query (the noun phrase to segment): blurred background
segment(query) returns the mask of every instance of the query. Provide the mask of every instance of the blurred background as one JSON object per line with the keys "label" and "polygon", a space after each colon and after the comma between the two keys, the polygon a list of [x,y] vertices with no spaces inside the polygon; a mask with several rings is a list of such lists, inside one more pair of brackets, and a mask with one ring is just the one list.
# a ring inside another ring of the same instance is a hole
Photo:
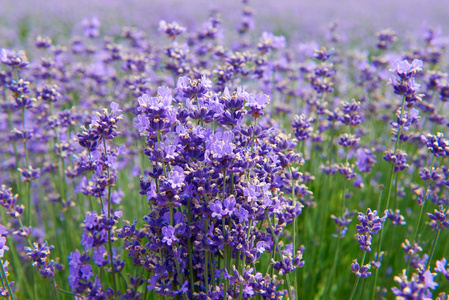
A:
{"label": "blurred background", "polygon": [[133,26],[149,34],[157,32],[157,25],[160,20],[175,21],[192,29],[206,19],[212,10],[219,11],[224,29],[232,29],[241,17],[243,6],[249,5],[255,15],[255,35],[265,30],[285,35],[289,41],[318,40],[326,34],[329,24],[335,22],[339,25],[337,31],[343,39],[356,40],[367,38],[375,38],[374,33],[382,29],[390,27],[396,31],[400,39],[407,39],[409,35],[419,35],[427,27],[440,28],[445,35],[448,31],[449,1],[445,0],[378,0],[374,1],[360,0],[275,0],[249,0],[247,5],[240,1],[200,0],[172,0],[168,1],[156,0],[77,0],[0,0],[0,46],[7,47],[14,45],[25,46],[39,34],[49,36],[56,40],[82,34],[81,19],[86,18],[97,17],[102,24],[101,29],[104,34],[120,34],[122,26]]}

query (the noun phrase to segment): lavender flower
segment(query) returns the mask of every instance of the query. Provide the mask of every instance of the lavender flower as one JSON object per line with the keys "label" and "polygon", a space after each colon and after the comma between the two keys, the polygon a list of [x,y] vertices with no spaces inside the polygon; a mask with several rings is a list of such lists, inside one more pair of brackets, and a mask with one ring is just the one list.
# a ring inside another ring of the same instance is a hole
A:
{"label": "lavender flower", "polygon": [[175,230],[173,226],[164,226],[166,227],[162,227],[162,233],[163,237],[162,242],[167,244],[167,245],[171,246],[173,242],[177,242],[179,241],[174,234],[175,232]]}
{"label": "lavender flower", "polygon": [[428,300],[433,299],[429,289],[434,289],[437,284],[433,282],[434,275],[427,270],[424,276],[424,281],[421,281],[417,274],[412,274],[410,281],[406,275],[406,270],[403,270],[402,275],[394,277],[395,282],[399,283],[399,288],[395,287],[391,289],[394,295],[407,299],[407,298],[418,299],[424,299]]}
{"label": "lavender flower", "polygon": [[395,73],[399,78],[399,82],[396,76],[391,77],[389,83],[393,86],[395,94],[402,95],[404,96],[408,107],[413,107],[416,101],[421,101],[421,95],[417,94],[417,93],[421,85],[415,82],[415,77],[416,73],[422,70],[423,62],[420,60],[416,59],[410,64],[407,60],[399,61],[401,60],[396,60],[392,62],[392,67],[390,71]]}
{"label": "lavender flower", "polygon": [[204,96],[208,91],[208,87],[209,89],[211,87],[209,82],[210,82],[205,76],[200,79],[196,80],[192,80],[188,77],[184,76],[178,78],[177,85],[178,90],[182,91],[183,92],[183,96],[187,98],[200,97]]}
{"label": "lavender flower", "polygon": [[[448,76],[443,71],[447,54],[447,38],[436,29],[426,29],[424,37],[409,36],[406,45],[393,44],[405,38],[391,30],[382,30],[362,47],[343,45],[345,33],[332,21],[325,34],[327,49],[312,41],[288,48],[286,43],[297,43],[299,35],[285,30],[285,37],[265,30],[255,41],[249,31],[255,27],[254,11],[247,0],[243,0],[234,39],[228,35],[228,22],[222,23],[219,12],[214,10],[203,20],[190,16],[189,30],[175,22],[160,21],[159,30],[136,18],[132,22],[149,30],[126,27],[122,29],[102,26],[112,21],[88,17],[79,25],[81,36],[65,36],[50,30],[48,36],[58,36],[58,44],[34,31],[28,59],[23,51],[0,50],[0,132],[1,174],[0,203],[8,230],[0,225],[0,257],[10,247],[36,267],[29,269],[49,278],[57,293],[71,293],[79,299],[138,299],[152,297],[206,300],[312,298],[318,296],[312,285],[323,287],[319,296],[327,299],[349,289],[346,272],[337,285],[333,274],[322,276],[334,259],[333,273],[340,268],[342,252],[358,247],[344,240],[353,217],[352,207],[359,207],[356,239],[363,252],[363,263],[353,262],[351,268],[358,280],[370,276],[373,266],[386,287],[378,289],[379,281],[364,289],[362,298],[375,291],[379,299],[396,293],[398,298],[430,298],[438,278],[432,271],[448,276],[446,259],[438,261],[434,271],[426,268],[433,256],[441,258],[448,242],[443,238],[429,251],[433,244],[403,242],[407,267],[417,273],[400,279],[390,293],[392,267],[381,251],[370,256],[373,244],[394,259],[401,250],[393,236],[384,236],[384,245],[375,245],[373,236],[382,230],[387,218],[399,226],[417,218],[405,198],[409,186],[422,203],[424,194],[440,207],[428,213],[428,225],[439,234],[446,234],[449,176],[446,165],[447,141],[441,133],[447,129]],[[3,259],[1,297],[29,299],[34,296],[27,286],[33,276],[26,269],[26,262],[10,268]],[[10,13],[6,12],[14,30],[0,26],[1,37],[10,47],[27,41],[29,25]],[[396,197],[394,208],[380,215],[366,208],[378,201],[376,192],[383,182]],[[309,255],[300,244],[302,231],[312,242],[310,251],[335,250],[336,256]],[[383,164],[376,161],[392,139],[396,149],[382,154],[395,173],[388,184]],[[304,226],[298,216],[317,205],[320,213],[312,213],[317,226]],[[305,265],[311,285],[300,285],[294,272]],[[34,208],[29,220],[21,220],[27,195]],[[330,215],[341,192],[344,199],[341,216]],[[48,299],[53,289],[36,289],[35,298]],[[64,246],[53,249],[46,241],[49,235]],[[14,279],[25,275],[16,287],[7,282],[9,271]],[[401,96],[407,108],[390,99],[394,93]],[[66,263],[67,275],[57,272],[60,260]],[[412,182],[421,179],[427,181],[428,191]],[[336,250],[328,231],[334,225]],[[440,290],[447,290],[447,280],[439,280]],[[410,230],[404,227],[397,229],[409,238]],[[270,24],[261,19],[262,29],[270,30]],[[273,102],[277,102],[269,115],[265,109]],[[390,75],[391,91],[386,84]],[[160,42],[167,35],[171,41]],[[433,159],[433,168],[426,167]],[[79,240],[81,250],[74,245]]]}
{"label": "lavender flower", "polygon": [[0,287],[0,296],[7,298],[12,297],[11,293],[14,286],[14,282],[13,281],[9,282],[7,278],[9,274],[7,268],[9,264],[10,263],[6,260],[1,260],[4,256],[5,252],[9,250],[9,248],[6,244],[6,238],[7,232],[6,227],[0,224],[0,261],[0,265],[2,276],[2,287]]}
{"label": "lavender flower", "polygon": [[301,114],[303,115],[298,116],[298,115],[295,116],[292,124],[292,128],[295,128],[295,133],[294,131],[295,136],[299,141],[306,140],[308,139],[312,130],[311,125],[313,121],[312,119],[307,119],[305,115]]}
{"label": "lavender flower", "polygon": [[84,31],[84,35],[89,38],[94,38],[98,36],[99,34],[99,28],[101,24],[98,18],[96,17],[94,17],[90,19],[83,19],[81,23],[83,27]]}
{"label": "lavender flower", "polygon": [[388,150],[385,153],[384,157],[383,157],[386,161],[394,164],[394,172],[402,171],[408,168],[410,167],[407,163],[407,154],[401,150],[397,150],[397,154],[395,156],[392,151]]}
{"label": "lavender flower", "polygon": [[111,140],[115,137],[121,133],[117,131],[117,127],[116,123],[121,120],[124,116],[116,114],[120,112],[116,103],[112,102],[111,107],[112,110],[110,114],[106,109],[101,114],[97,113],[98,118],[95,122],[91,124],[92,132],[95,135],[97,135],[107,140]]}
{"label": "lavender flower", "polygon": [[38,100],[41,100],[49,102],[54,102],[58,101],[61,97],[61,95],[59,91],[59,87],[55,84],[51,85],[49,85],[48,84],[43,87],[37,90],[37,91],[36,95]]}
{"label": "lavender flower", "polygon": [[8,211],[8,215],[14,218],[16,218],[20,216],[23,212],[25,208],[23,204],[19,205],[16,204],[18,195],[12,193],[12,188],[8,188],[7,186],[3,185],[2,185],[0,189],[0,205],[7,209]]}
{"label": "lavender flower", "polygon": [[262,53],[264,53],[268,52],[273,49],[277,50],[278,49],[285,48],[286,44],[286,40],[284,36],[276,36],[272,33],[268,32],[263,32],[258,44],[257,47]]}
{"label": "lavender flower", "polygon": [[25,68],[29,63],[28,58],[27,58],[25,53],[23,50],[16,52],[17,51],[12,51],[8,49],[2,48],[0,51],[0,61],[4,64],[11,67],[21,69]]}
{"label": "lavender flower", "polygon": [[175,166],[171,175],[168,181],[171,185],[172,188],[174,189],[182,187],[184,184],[185,177],[184,175],[184,171],[181,167],[177,166]]}
{"label": "lavender flower", "polygon": [[10,247],[6,246],[6,239],[7,231],[5,226],[4,225],[0,225],[0,258],[3,258],[4,256],[5,251],[8,251]]}
{"label": "lavender flower", "polygon": [[331,214],[331,218],[335,220],[334,221],[337,227],[337,232],[331,236],[336,237],[344,237],[348,229],[347,226],[351,223],[352,219],[347,219],[350,218],[355,214],[347,209],[345,209],[343,216],[339,217],[337,217]]}
{"label": "lavender flower", "polygon": [[263,115],[264,113],[262,112],[268,103],[269,105],[270,99],[268,95],[258,93],[257,95],[245,93],[243,97],[246,101],[245,105],[249,107],[250,109],[251,110],[247,113],[251,115],[256,119]]}
{"label": "lavender flower", "polygon": [[370,149],[366,148],[358,148],[356,152],[357,164],[357,168],[358,168],[360,172],[371,172],[372,168],[372,167],[376,162],[376,157]]}
{"label": "lavender flower", "polygon": [[39,271],[43,278],[53,278],[55,270],[55,263],[59,269],[61,267],[52,260],[48,260],[48,256],[54,248],[53,246],[47,244],[47,242],[42,243],[44,244],[33,243],[33,248],[27,247],[25,248],[26,254],[33,262],[33,266],[35,266]]}
{"label": "lavender flower", "polygon": [[373,266],[377,269],[379,269],[381,265],[383,259],[384,253],[385,252],[381,251],[379,256],[379,253],[375,253],[374,255],[374,259],[375,260],[371,261],[372,266]]}
{"label": "lavender flower", "polygon": [[436,267],[433,269],[438,273],[440,273],[445,276],[445,277],[449,282],[449,268],[446,268],[447,261],[446,258],[442,258],[441,260],[437,260],[436,263]]}
{"label": "lavender flower", "polygon": [[388,212],[388,218],[393,221],[392,222],[393,225],[404,225],[406,224],[404,216],[400,214],[400,210],[396,210],[393,212],[394,211],[390,209]]}
{"label": "lavender flower", "polygon": [[358,214],[358,219],[361,223],[361,225],[357,225],[356,227],[359,234],[377,234],[382,228],[382,223],[387,219],[388,215],[388,210],[385,210],[384,213],[385,215],[382,217],[377,216],[377,212],[376,210],[372,211],[369,207],[366,214],[366,215],[360,212]]}
{"label": "lavender flower", "polygon": [[415,59],[411,64],[406,60],[396,60],[392,62],[392,66],[389,70],[390,72],[394,72],[402,79],[408,79],[412,77],[414,77],[417,72],[422,71],[423,62],[419,59]]}
{"label": "lavender flower", "polygon": [[357,234],[356,236],[360,245],[360,249],[365,250],[363,251],[371,252],[372,236],[370,235],[365,235]]}
{"label": "lavender flower", "polygon": [[445,136],[441,133],[437,133],[437,135],[436,136],[431,134],[423,135],[421,137],[421,141],[426,144],[428,150],[437,157],[442,156],[447,156],[449,151],[449,142],[445,139],[442,137]]}
{"label": "lavender flower", "polygon": [[366,278],[372,274],[372,273],[368,271],[371,269],[371,263],[369,263],[365,265],[360,266],[356,258],[351,265],[352,272],[356,274],[357,277]]}
{"label": "lavender flower", "polygon": [[439,210],[435,209],[434,214],[428,213],[427,214],[432,221],[431,220],[430,226],[436,230],[442,229],[444,227],[449,227],[449,214],[446,209],[442,208],[444,207],[440,205]]}
{"label": "lavender flower", "polygon": [[159,23],[159,31],[166,33],[171,39],[175,39],[175,37],[185,32],[186,30],[186,28],[182,26],[181,26],[176,22],[167,23],[165,20],[161,20]]}
{"label": "lavender flower", "polygon": [[392,46],[397,40],[397,38],[396,34],[392,29],[388,28],[388,29],[381,30],[380,32],[376,33],[377,38],[378,36],[378,41],[377,46],[379,49],[386,50]]}
{"label": "lavender flower", "polygon": [[27,169],[18,168],[17,170],[20,172],[22,181],[24,182],[28,182],[36,180],[40,177],[40,168],[35,169],[31,166]]}

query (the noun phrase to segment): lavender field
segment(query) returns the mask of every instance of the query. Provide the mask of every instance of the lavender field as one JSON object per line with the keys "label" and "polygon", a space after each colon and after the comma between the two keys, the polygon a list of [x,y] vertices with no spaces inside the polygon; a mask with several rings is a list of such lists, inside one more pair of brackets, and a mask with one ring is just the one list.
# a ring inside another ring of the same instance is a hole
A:
{"label": "lavender field", "polygon": [[0,297],[8,299],[204,299],[430,299],[449,300],[449,48],[449,2],[441,0],[380,1],[330,0],[156,1],[133,0],[63,1],[1,0],[0,11]]}

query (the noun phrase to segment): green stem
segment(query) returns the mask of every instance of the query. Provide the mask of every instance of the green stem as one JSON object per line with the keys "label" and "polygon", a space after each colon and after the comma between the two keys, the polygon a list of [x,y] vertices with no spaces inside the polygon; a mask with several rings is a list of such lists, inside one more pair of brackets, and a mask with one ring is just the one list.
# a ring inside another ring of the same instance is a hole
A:
{"label": "green stem", "polygon": [[432,248],[429,260],[428,260],[424,269],[425,270],[427,270],[427,267],[432,265],[432,261],[436,247],[437,244],[440,236],[441,230],[441,225],[437,232],[436,236],[433,242]]}
{"label": "green stem", "polygon": [[4,269],[3,262],[4,261],[0,260],[0,265],[2,277],[2,285],[4,279],[5,283],[4,285],[6,285],[10,296],[12,300],[14,300],[14,296],[11,289],[10,285],[5,272]]}
{"label": "green stem", "polygon": [[[183,285],[184,281],[184,277],[180,270],[179,264],[176,258],[174,258],[176,269],[176,271],[178,275],[178,282],[179,280],[178,284],[180,288]],[[173,205],[170,201],[169,205],[170,213],[170,223],[172,227],[175,227],[174,220],[174,210]],[[186,295],[184,294],[183,293],[183,298],[186,299]],[[193,291],[192,292],[193,294]]]}
{"label": "green stem", "polygon": [[[114,265],[113,258],[111,234],[112,229],[108,229],[108,244],[110,261],[111,265],[112,277],[113,277],[114,299],[117,299],[117,285],[116,281]],[[109,220],[111,216],[111,187],[109,183],[108,185],[108,197],[107,201],[108,205],[108,211],[107,215]],[[103,137],[104,154],[106,158],[107,156],[107,147],[105,138]],[[108,180],[110,179],[110,171],[108,166],[107,168]]]}
{"label": "green stem", "polygon": [[252,138],[251,151],[251,155],[253,152],[254,148],[255,134],[257,127],[257,117],[255,120],[255,124],[253,133]]}
{"label": "green stem", "polygon": [[336,269],[340,254],[341,244],[341,239],[340,234],[337,238],[337,244],[336,255],[335,253],[333,264],[330,275],[328,278],[324,294],[325,296],[326,298],[330,290],[333,279]]}
{"label": "green stem", "polygon": [[[191,290],[192,296],[194,292],[194,281],[193,266],[192,259],[193,255],[191,239],[190,234],[188,237],[188,243],[189,263],[189,273]],[[190,226],[192,217],[191,208],[191,201],[189,196],[188,201],[188,227],[190,232]],[[205,271],[205,274],[207,274],[207,271]],[[207,229],[205,232],[207,233]]]}
{"label": "green stem", "polygon": [[[245,271],[245,267],[244,267],[246,263],[246,256],[244,255],[243,257],[242,264],[239,264],[239,268],[240,268],[239,274],[243,277]],[[239,300],[242,300],[243,294],[243,282],[241,282],[239,288]],[[239,257],[240,259],[240,255],[239,253]]]}
{"label": "green stem", "polygon": [[[26,182],[27,188],[27,193],[26,191],[27,199],[27,220],[28,226],[31,226],[31,181],[27,181],[29,182]],[[30,169],[29,158],[26,139],[23,140],[23,145],[25,156],[25,167],[26,169]],[[25,131],[25,107],[22,107],[22,129],[24,133]]]}
{"label": "green stem", "polygon": [[268,262],[267,269],[265,273],[268,274],[272,266],[271,260],[272,261],[275,257],[275,251],[272,251],[271,256]]}
{"label": "green stem", "polygon": [[328,148],[328,153],[327,158],[330,164],[334,163],[333,162],[334,153],[333,150],[334,146],[333,142],[335,134],[336,131],[334,130],[335,122],[334,120],[332,123],[331,129],[331,133],[329,137]]}
{"label": "green stem", "polygon": [[[371,299],[372,298],[374,300],[376,291],[377,280],[378,276],[378,272],[379,268],[376,268],[374,278],[374,286]],[[378,237],[377,250],[377,254],[379,258],[380,252],[380,248],[381,244],[380,242],[381,234],[380,233]],[[380,210],[381,202],[383,191],[384,190],[381,190],[378,201],[378,211]],[[382,234],[382,231],[381,232]]]}
{"label": "green stem", "polygon": [[[268,211],[265,211],[266,218],[268,222],[273,240],[274,240],[276,251],[277,249],[278,254],[281,259],[283,265],[285,265],[285,261],[278,243],[277,235],[276,237],[275,233],[274,228],[272,224],[271,220],[268,214]],[[289,295],[289,299],[294,299],[292,293],[288,273],[285,274],[285,275],[287,286],[288,293]]]}
{"label": "green stem", "polygon": [[[431,181],[430,180],[426,187],[423,198],[423,203],[421,209],[420,215],[416,229],[412,246],[416,242],[419,231],[421,224],[423,215],[424,215],[425,208],[427,201],[427,197],[428,191],[430,187],[431,183]],[[433,156],[430,168],[430,171],[432,171],[435,159],[435,156]]]}
{"label": "green stem", "polygon": [[5,284],[3,280],[3,276],[0,276],[0,280],[2,285],[3,290],[5,290]]}
{"label": "green stem", "polygon": [[[296,244],[297,224],[297,218],[295,217],[292,222],[293,222],[293,249],[292,254],[294,258],[296,254]],[[296,269],[294,270],[293,277],[294,283],[295,295],[296,299],[299,299],[298,280],[297,281],[298,275],[298,273]],[[292,185],[292,192],[291,190],[292,196],[293,206],[296,207],[296,196],[294,191],[295,189],[295,181],[293,178],[293,174],[292,169],[290,166],[290,170]],[[297,298],[296,296],[297,294],[298,296]]]}
{"label": "green stem", "polygon": [[56,300],[58,300],[57,293],[56,292],[56,288],[53,288],[52,290],[53,294],[53,298]]}
{"label": "green stem", "polygon": [[[393,164],[390,171],[389,184],[387,196],[387,200],[386,209],[389,209],[391,194],[393,183],[393,177],[394,173],[395,165]],[[398,128],[394,150],[394,155],[396,155],[399,148],[399,143],[402,126]],[[406,96],[403,96],[401,108],[401,120],[403,117],[404,111],[405,97]],[[379,209],[381,205],[379,203]],[[382,235],[382,230],[380,234]]]}
{"label": "green stem", "polygon": [[[145,291],[143,299],[145,300],[147,299],[148,289],[149,288],[145,288]],[[148,272],[146,280],[147,284],[150,277],[151,272]]]}
{"label": "green stem", "polygon": [[[197,105],[198,113],[199,117],[200,116],[201,110],[199,104],[198,96],[196,93],[194,97]],[[202,119],[199,122],[203,128],[204,125],[204,120]]]}
{"label": "green stem", "polygon": [[[161,152],[162,151],[161,148],[161,144],[162,136],[161,138],[160,133],[161,132],[157,131],[157,136],[158,148]],[[164,174],[165,177],[167,177],[167,173],[165,164],[166,163],[162,162]]]}
{"label": "green stem", "polygon": [[[385,209],[388,210],[389,208],[393,183],[395,164],[393,164],[390,170],[389,183],[387,195],[387,201]],[[394,151],[394,155],[397,155],[396,154],[399,149],[399,143],[402,126],[400,126],[397,131],[395,144]],[[373,300],[374,300],[378,275],[377,277],[378,272],[378,268],[376,268],[375,275],[372,297]],[[385,230],[381,230],[379,235],[379,239],[377,251],[378,255],[379,255],[381,248],[383,232]],[[405,98],[405,94],[402,99],[401,108],[401,114],[400,118],[402,119],[404,114]],[[381,205],[381,200],[380,200],[378,205],[378,209],[380,209]]]}
{"label": "green stem", "polygon": [[22,264],[16,250],[14,243],[11,243],[10,248],[11,252],[13,256],[14,266],[18,273],[18,278],[23,281],[25,289],[25,290],[28,294],[28,297],[32,298],[31,297],[31,288],[27,277],[24,271],[22,267],[21,269]]}
{"label": "green stem", "polygon": [[[206,248],[205,253],[205,261],[204,274],[205,286],[206,294],[209,295],[209,287],[208,276],[209,276],[208,272],[209,254],[208,250]],[[209,219],[204,218],[203,220],[205,231],[206,235],[208,233],[209,227],[208,222],[209,224]],[[214,280],[213,277],[212,280]]]}
{"label": "green stem", "polygon": [[210,261],[209,262],[210,267],[211,271],[211,278],[213,290],[214,292],[216,289],[216,280],[215,271],[215,267],[213,263],[212,256],[209,256]]}
{"label": "green stem", "polygon": [[[228,262],[227,248],[226,241],[226,230],[224,217],[222,217],[222,221],[223,233],[225,240],[225,244],[223,249],[224,261],[224,267],[227,268]],[[223,295],[224,299],[228,299],[227,298],[228,280],[227,277],[224,281],[224,293]]]}
{"label": "green stem", "polygon": [[82,296],[78,294],[61,289],[57,286],[54,277],[53,280],[53,285],[56,291],[62,292],[62,293],[73,296],[77,297],[82,298]]}
{"label": "green stem", "polygon": [[[356,281],[350,296],[350,300],[352,300],[354,297],[357,290],[358,285],[359,283],[360,277],[357,277]],[[364,251],[364,253],[361,265],[359,266],[362,267],[363,267],[365,261],[366,255],[366,251]]]}
{"label": "green stem", "polygon": [[[329,291],[331,287],[331,284],[333,280],[336,270],[339,259],[341,244],[341,237],[342,236],[338,235],[337,240],[337,248],[336,253],[330,275],[327,282],[324,295],[327,296]],[[345,183],[342,195],[341,206],[340,210],[341,216],[343,216],[345,207],[345,201],[346,197],[345,197],[347,185],[348,180],[345,180]]]}
{"label": "green stem", "polygon": [[[64,159],[62,155],[62,147],[61,143],[56,127],[54,127],[54,132],[57,145],[57,146],[59,150],[59,157],[61,165],[60,166],[61,170],[60,171],[60,177],[62,180],[63,184],[61,193],[61,197],[66,200],[67,194],[67,186],[65,174],[65,168],[66,170]],[[53,102],[50,102],[50,113],[52,117],[53,115]]]}
{"label": "green stem", "polygon": [[[224,260],[224,267],[227,268],[228,264],[228,258],[229,260],[227,253],[228,251],[226,243],[227,239],[226,235],[226,231],[225,220],[223,216],[222,218],[222,230],[225,242],[223,250]],[[222,190],[223,198],[223,204],[226,198],[226,169],[223,169],[223,192]],[[230,279],[225,279],[224,282],[224,291],[223,295],[224,299],[227,299],[227,291],[229,282],[228,280]]]}

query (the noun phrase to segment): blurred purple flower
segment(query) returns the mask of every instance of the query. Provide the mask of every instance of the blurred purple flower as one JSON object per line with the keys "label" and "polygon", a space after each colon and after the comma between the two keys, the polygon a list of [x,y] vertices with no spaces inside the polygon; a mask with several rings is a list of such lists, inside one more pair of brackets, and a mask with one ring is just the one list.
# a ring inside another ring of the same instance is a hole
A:
{"label": "blurred purple flower", "polygon": [[437,272],[440,273],[445,276],[445,277],[449,282],[449,268],[446,268],[447,260],[446,258],[442,258],[442,259],[438,261],[437,259],[436,263],[436,267],[433,269]]}
{"label": "blurred purple flower", "polygon": [[175,37],[181,34],[186,31],[186,28],[182,26],[181,26],[176,22],[167,23],[165,20],[161,20],[159,23],[159,31],[163,32],[168,35],[171,39],[175,39]]}

